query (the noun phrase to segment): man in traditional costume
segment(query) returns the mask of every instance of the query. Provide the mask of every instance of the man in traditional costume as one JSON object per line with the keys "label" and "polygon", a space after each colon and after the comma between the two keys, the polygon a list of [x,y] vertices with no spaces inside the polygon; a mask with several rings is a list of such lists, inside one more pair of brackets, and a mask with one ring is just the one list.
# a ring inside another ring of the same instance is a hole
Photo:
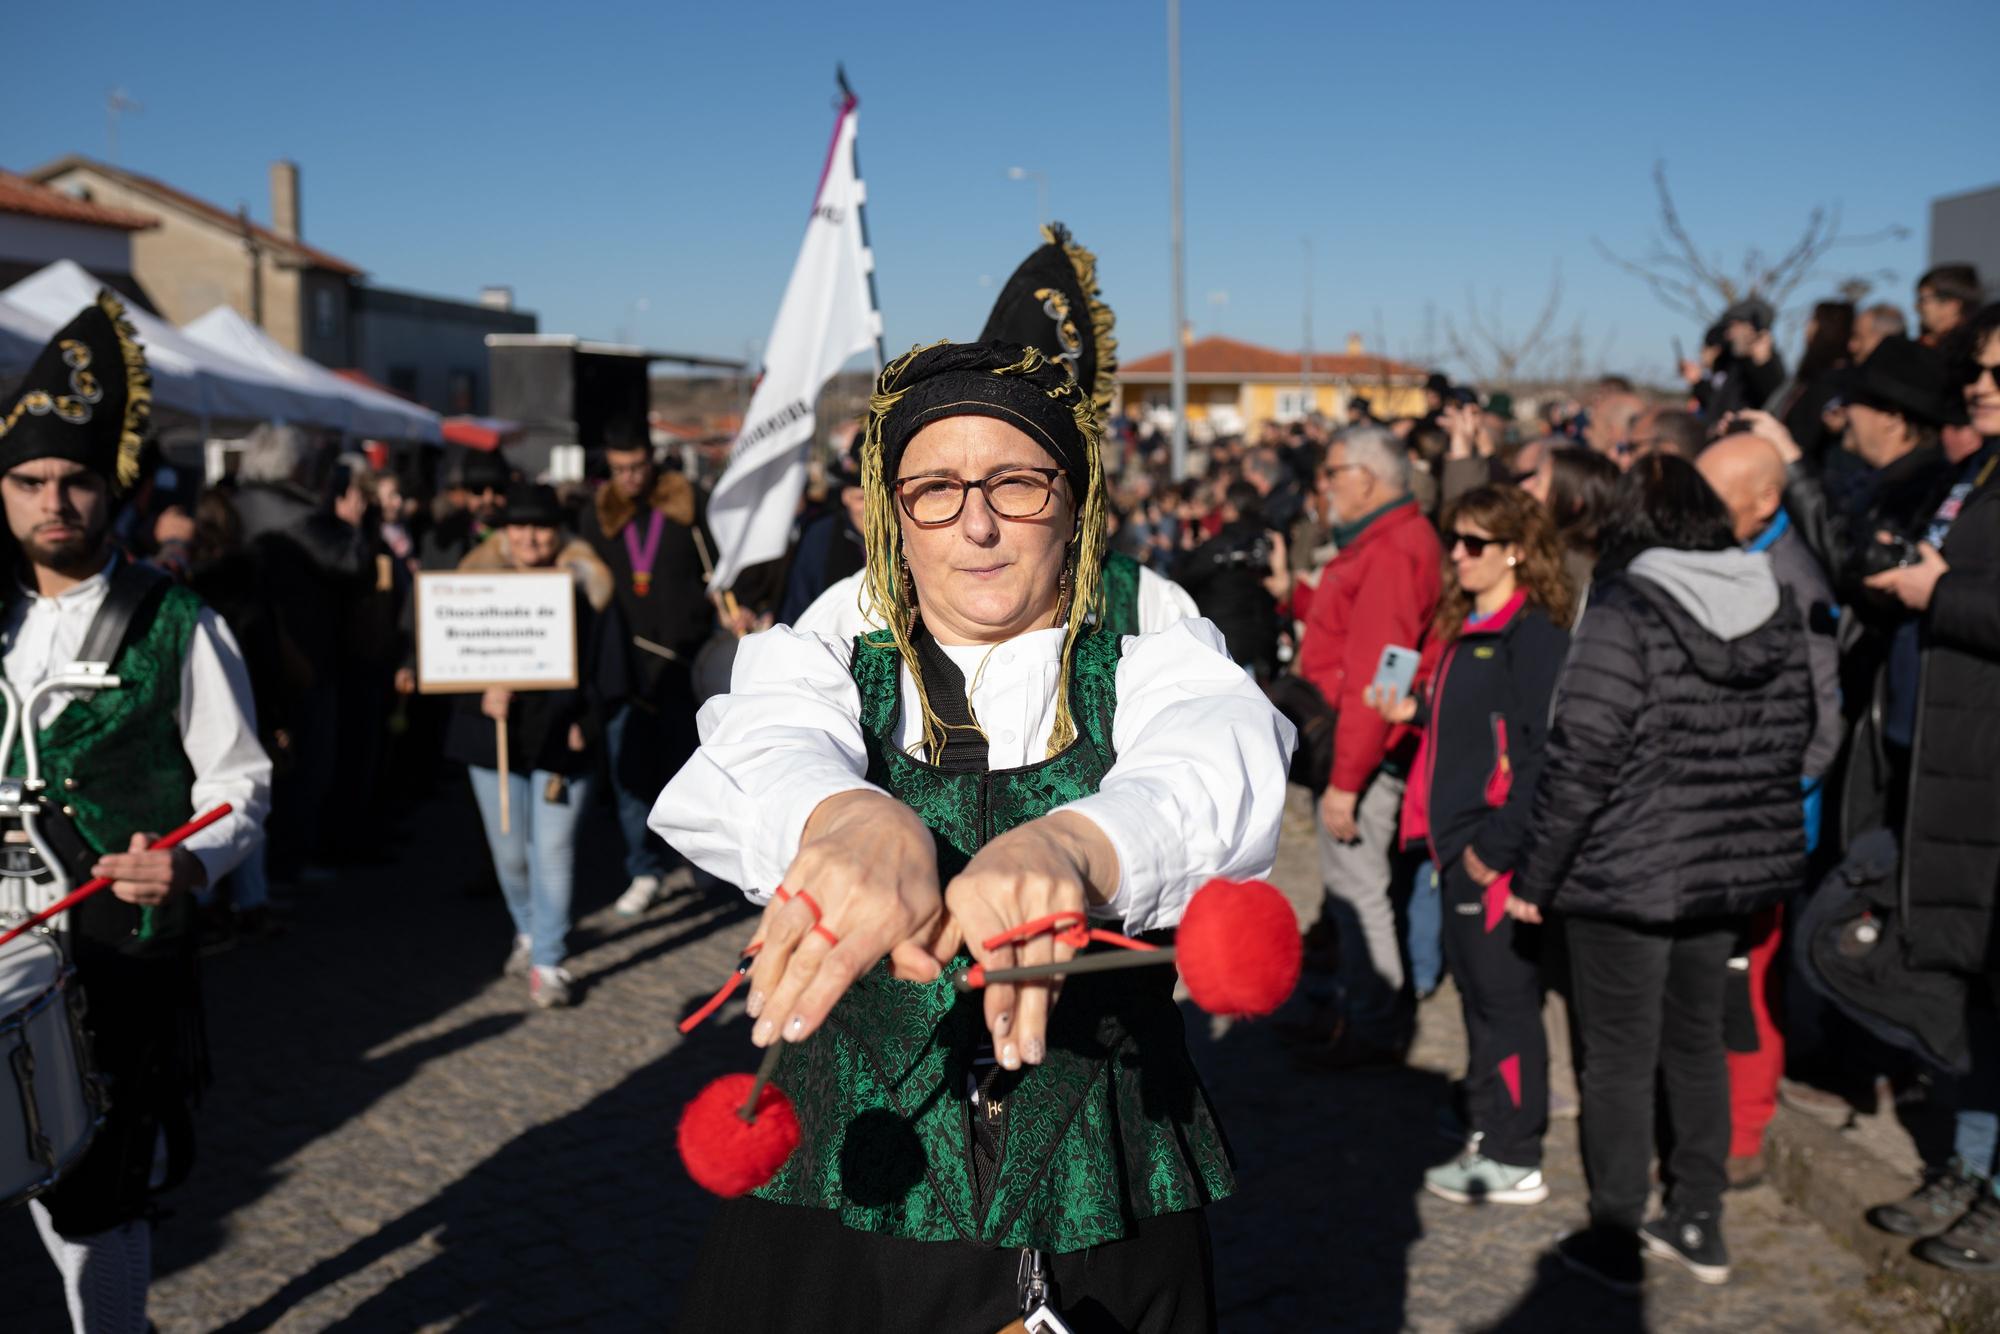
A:
{"label": "man in traditional costume", "polygon": [[1177,1334],[1215,1327],[1205,1206],[1233,1189],[1229,1152],[1189,1056],[1167,969],[1124,970],[957,993],[951,981],[975,960],[989,968],[1067,960],[1074,951],[1038,926],[1055,913],[1104,919],[1132,936],[1167,933],[1208,878],[1262,874],[1275,857],[1293,732],[1198,617],[1148,636],[1115,634],[1102,620],[1105,493],[1098,416],[1082,382],[1036,348],[996,342],[930,345],[891,362],[876,383],[862,446],[871,629],[845,641],[781,626],[742,641],[728,692],[702,710],[702,746],[658,799],[651,825],[690,858],[764,904],[748,1001],[756,1046],[787,1043],[776,1077],[798,1109],[803,1141],[769,1185],[720,1206],[684,1302],[682,1328],[992,1334],[1044,1296],[1072,1327]]}
{"label": "man in traditional costume", "polygon": [[[671,870],[666,850],[650,835],[646,823],[653,798],[694,747],[692,662],[713,627],[713,609],[706,595],[707,539],[700,526],[696,489],[682,472],[660,470],[649,442],[635,440],[610,443],[603,452],[610,476],[579,525],[592,548],[612,573],[615,596],[628,641],[622,647],[630,693],[608,720],[606,736],[614,802],[625,843],[628,884],[615,904],[624,916],[642,915],[666,886]],[[676,873],[692,883],[684,865]]]}
{"label": "man in traditional costume", "polygon": [[[1105,429],[1116,384],[1115,316],[1098,289],[1095,254],[1077,243],[1060,221],[1041,228],[1042,243],[1021,263],[1005,284],[980,335],[980,342],[1021,343],[1038,349],[1054,364],[1068,369],[1089,398],[1100,440]],[[1157,574],[1121,552],[1105,552],[1097,617],[1115,635],[1150,633],[1199,614],[1192,597],[1176,583]],[[868,618],[863,573],[835,581],[794,623],[795,628],[842,640],[881,625]]]}
{"label": "man in traditional costume", "polygon": [[[113,878],[112,886],[70,910],[64,936],[82,988],[94,1067],[107,1086],[109,1113],[84,1156],[29,1208],[60,1274],[78,1334],[136,1334],[147,1329],[151,1195],[186,1176],[192,1156],[191,1103],[206,1075],[196,969],[193,891],[231,871],[262,836],[271,766],[258,741],[248,673],[228,627],[192,593],[116,552],[109,535],[119,499],[135,485],[151,394],[144,356],[118,301],[107,292],[60,331],[37,359],[0,423],[0,492],[12,541],[0,638],[6,676],[20,694],[79,661],[110,662],[118,688],[46,695],[21,727],[36,729],[43,778],[92,856],[86,873]],[[145,850],[152,838],[225,801],[234,812],[170,850]],[[7,772],[25,772],[18,745]]]}

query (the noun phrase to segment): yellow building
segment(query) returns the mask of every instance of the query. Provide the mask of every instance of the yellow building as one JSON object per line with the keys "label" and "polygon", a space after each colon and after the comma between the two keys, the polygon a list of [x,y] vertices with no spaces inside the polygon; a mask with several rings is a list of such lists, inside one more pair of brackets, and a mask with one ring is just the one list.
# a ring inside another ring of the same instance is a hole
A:
{"label": "yellow building", "polygon": [[[1367,401],[1377,418],[1418,415],[1424,411],[1424,368],[1363,352],[1358,339],[1351,339],[1345,353],[1314,353],[1309,373],[1303,373],[1302,355],[1212,335],[1190,343],[1186,349],[1189,422],[1203,423],[1216,434],[1246,434],[1264,421],[1291,422],[1315,413],[1334,421],[1347,420],[1346,404],[1356,396]],[[1171,408],[1171,353],[1163,351],[1120,366],[1116,412],[1133,416]]]}

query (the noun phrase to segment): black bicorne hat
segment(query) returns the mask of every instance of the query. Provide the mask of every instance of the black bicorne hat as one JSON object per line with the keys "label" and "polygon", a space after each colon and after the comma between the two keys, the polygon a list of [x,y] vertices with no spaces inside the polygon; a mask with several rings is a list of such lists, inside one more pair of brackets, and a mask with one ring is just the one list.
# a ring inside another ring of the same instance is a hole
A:
{"label": "black bicorne hat", "polygon": [[1115,386],[1116,352],[1113,312],[1102,301],[1097,287],[1095,255],[1075,242],[1060,222],[1042,227],[1043,243],[1023,261],[1005,284],[979,336],[978,342],[1020,344],[1037,348],[1052,361],[1067,365],[1094,403],[1101,424],[1108,416]]}
{"label": "black bicorne hat", "polygon": [[104,476],[122,494],[139,481],[141,451],[151,404],[151,381],[144,354],[121,302],[106,289],[52,339],[34,361],[0,421],[0,473],[41,458],[58,458],[76,462]]}

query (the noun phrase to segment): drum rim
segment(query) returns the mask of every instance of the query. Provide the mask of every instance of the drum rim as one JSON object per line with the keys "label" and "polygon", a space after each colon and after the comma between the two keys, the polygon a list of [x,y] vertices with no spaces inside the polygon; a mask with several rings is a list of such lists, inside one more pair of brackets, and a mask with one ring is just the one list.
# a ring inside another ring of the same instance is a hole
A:
{"label": "drum rim", "polygon": [[44,1176],[10,1195],[0,1199],[0,1210],[4,1210],[32,1199],[56,1185],[89,1149],[106,1118],[106,1113],[100,1109],[91,1120],[73,1148],[59,1162],[48,1168]]}
{"label": "drum rim", "polygon": [[54,1000],[67,990],[75,974],[75,966],[65,961],[59,965],[55,978],[40,992],[27,1002],[0,1019],[0,1037],[24,1027],[40,1016]]}

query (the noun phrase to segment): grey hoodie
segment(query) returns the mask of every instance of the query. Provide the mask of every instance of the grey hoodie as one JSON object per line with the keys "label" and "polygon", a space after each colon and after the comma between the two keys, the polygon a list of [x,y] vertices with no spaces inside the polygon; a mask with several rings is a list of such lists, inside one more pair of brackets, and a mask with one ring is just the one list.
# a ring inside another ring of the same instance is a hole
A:
{"label": "grey hoodie", "polygon": [[1780,589],[1768,554],[1734,549],[1712,552],[1651,548],[1631,560],[1629,571],[1664,590],[1701,627],[1724,642],[1740,639],[1767,622],[1780,606]]}

